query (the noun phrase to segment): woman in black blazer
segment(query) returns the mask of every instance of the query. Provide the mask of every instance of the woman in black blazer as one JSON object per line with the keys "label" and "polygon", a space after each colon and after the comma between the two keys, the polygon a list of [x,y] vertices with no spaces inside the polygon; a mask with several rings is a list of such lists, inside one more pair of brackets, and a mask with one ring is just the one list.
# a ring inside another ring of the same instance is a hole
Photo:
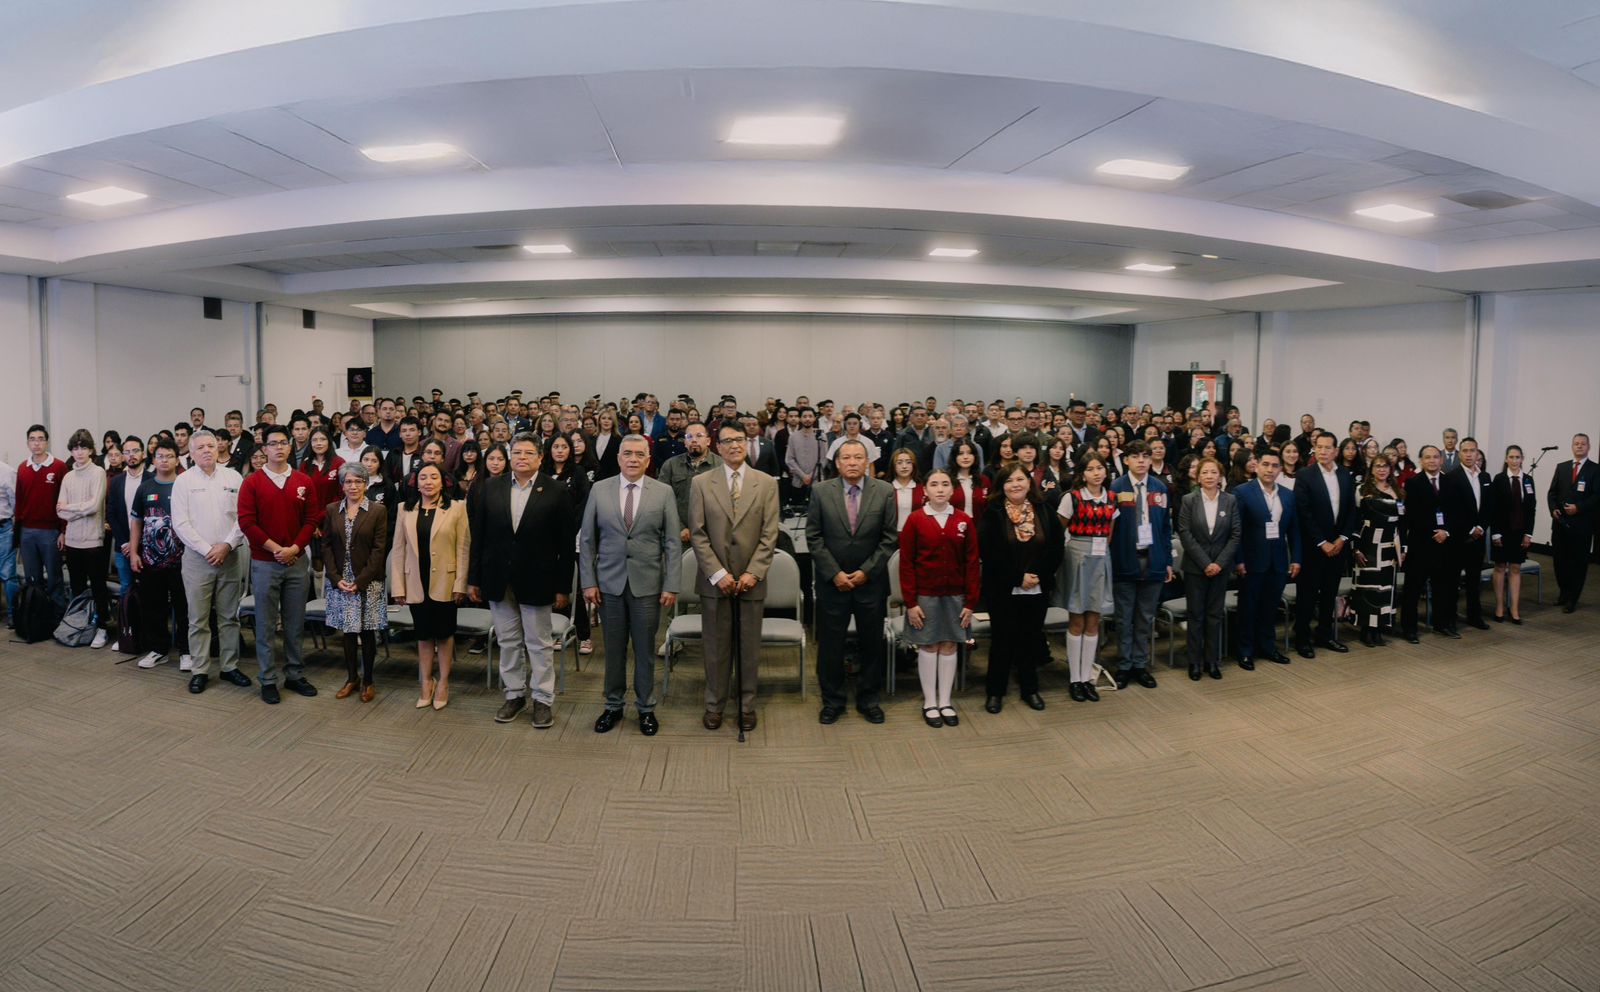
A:
{"label": "woman in black blazer", "polygon": [[596,481],[620,474],[618,455],[622,436],[617,430],[615,414],[608,409],[602,409],[597,415],[596,420],[598,428],[590,448],[597,465],[595,476]]}
{"label": "woman in black blazer", "polygon": [[1029,472],[1020,463],[1012,462],[997,474],[997,491],[989,498],[978,524],[983,598],[991,617],[991,642],[985,709],[990,713],[1000,713],[1014,663],[1022,701],[1037,711],[1046,707],[1038,691],[1037,665],[1050,657],[1044,631],[1045,616],[1064,551],[1064,537],[1059,517],[1045,506]]}
{"label": "woman in black blazer", "polygon": [[1222,634],[1227,583],[1237,558],[1241,527],[1234,494],[1222,491],[1222,466],[1216,459],[1201,459],[1198,471],[1199,487],[1182,497],[1177,530],[1183,548],[1182,569],[1187,608],[1189,679],[1199,681],[1202,670],[1213,679],[1221,679],[1220,660],[1224,647]]}
{"label": "woman in black blazer", "polygon": [[1490,507],[1491,558],[1494,567],[1492,581],[1495,598],[1494,621],[1504,622],[1508,606],[1512,624],[1521,624],[1520,611],[1521,564],[1525,562],[1538,507],[1535,482],[1523,469],[1523,452],[1518,445],[1509,445],[1506,452],[1502,471],[1494,478],[1491,488]]}

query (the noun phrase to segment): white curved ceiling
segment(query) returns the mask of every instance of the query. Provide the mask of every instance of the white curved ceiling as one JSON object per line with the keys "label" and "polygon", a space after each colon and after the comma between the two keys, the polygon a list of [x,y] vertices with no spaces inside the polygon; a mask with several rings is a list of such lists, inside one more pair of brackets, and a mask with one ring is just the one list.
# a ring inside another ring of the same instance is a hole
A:
{"label": "white curved ceiling", "polygon": [[[1127,322],[1245,309],[1347,306],[1437,299],[1458,293],[1600,284],[1600,2],[1495,3],[1490,0],[1349,0],[1340,4],[1103,2],[1059,0],[665,0],[276,2],[58,0],[0,8],[0,269],[370,314],[437,315],[711,309],[945,313]],[[771,114],[832,115],[843,120],[843,137],[831,147],[773,149],[724,141],[736,118]],[[1095,167],[1118,157],[1184,164],[1189,172],[1172,183],[1105,177]],[[447,141],[465,154],[427,162],[377,164],[361,147]],[[108,184],[148,194],[122,206],[93,207],[63,197]],[[1356,216],[1356,209],[1395,202],[1434,216],[1398,224]],[[571,255],[536,258],[510,246],[568,243]],[[977,248],[971,259],[929,259],[932,247]],[[1135,261],[1174,267],[1158,274],[1126,271]]]}

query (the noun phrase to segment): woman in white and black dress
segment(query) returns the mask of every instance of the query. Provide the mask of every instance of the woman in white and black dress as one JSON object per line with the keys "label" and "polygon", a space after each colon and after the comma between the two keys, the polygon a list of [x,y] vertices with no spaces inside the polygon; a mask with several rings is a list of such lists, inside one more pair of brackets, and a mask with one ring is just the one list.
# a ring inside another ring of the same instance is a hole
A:
{"label": "woman in white and black dress", "polygon": [[1362,528],[1357,540],[1352,591],[1362,644],[1373,647],[1386,645],[1384,634],[1393,628],[1398,573],[1403,559],[1401,537],[1403,495],[1395,484],[1395,468],[1387,456],[1378,453],[1367,466],[1367,476],[1360,486],[1359,494]]}

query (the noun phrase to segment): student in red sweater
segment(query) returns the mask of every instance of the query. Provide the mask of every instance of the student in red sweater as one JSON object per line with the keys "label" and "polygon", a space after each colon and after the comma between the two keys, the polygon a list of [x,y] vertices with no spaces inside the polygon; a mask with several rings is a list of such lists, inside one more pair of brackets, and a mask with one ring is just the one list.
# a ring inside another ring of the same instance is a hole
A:
{"label": "student in red sweater", "polygon": [[67,605],[63,580],[62,553],[66,524],[56,513],[62,483],[68,469],[66,463],[48,453],[49,432],[42,424],[29,426],[26,437],[30,456],[17,471],[15,519],[13,540],[19,549],[24,572],[30,582],[44,577],[49,595],[62,609]]}
{"label": "student in red sweater", "polygon": [[273,651],[273,634],[282,615],[285,688],[307,697],[317,695],[317,689],[303,677],[301,641],[310,577],[306,552],[318,516],[314,480],[289,466],[290,436],[287,428],[273,424],[263,433],[267,464],[244,479],[239,493],[238,522],[251,547],[250,577],[255,603],[255,646],[263,702],[279,703],[278,668]]}
{"label": "student in red sweater", "polygon": [[922,486],[927,502],[910,514],[901,531],[899,567],[902,597],[908,607],[906,640],[918,646],[918,674],[924,694],[924,721],[933,728],[958,725],[959,718],[950,701],[956,668],[958,642],[965,640],[980,593],[980,559],[976,527],[971,516],[949,504],[954,486],[949,472],[937,468],[928,475]]}

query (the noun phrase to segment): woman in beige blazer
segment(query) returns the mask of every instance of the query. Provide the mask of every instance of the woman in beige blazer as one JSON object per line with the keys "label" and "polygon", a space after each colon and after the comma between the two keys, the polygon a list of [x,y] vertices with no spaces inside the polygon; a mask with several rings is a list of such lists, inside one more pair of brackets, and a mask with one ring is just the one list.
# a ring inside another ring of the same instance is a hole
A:
{"label": "woman in beige blazer", "polygon": [[[470,544],[470,536],[465,501],[452,500],[443,491],[443,475],[438,466],[428,462],[418,472],[416,480],[417,496],[399,510],[388,566],[393,598],[409,606],[418,642],[420,697],[415,707],[442,709],[448,701],[448,681],[453,657],[458,605],[466,599]],[[434,657],[438,659],[439,676],[436,684],[432,678]]]}

